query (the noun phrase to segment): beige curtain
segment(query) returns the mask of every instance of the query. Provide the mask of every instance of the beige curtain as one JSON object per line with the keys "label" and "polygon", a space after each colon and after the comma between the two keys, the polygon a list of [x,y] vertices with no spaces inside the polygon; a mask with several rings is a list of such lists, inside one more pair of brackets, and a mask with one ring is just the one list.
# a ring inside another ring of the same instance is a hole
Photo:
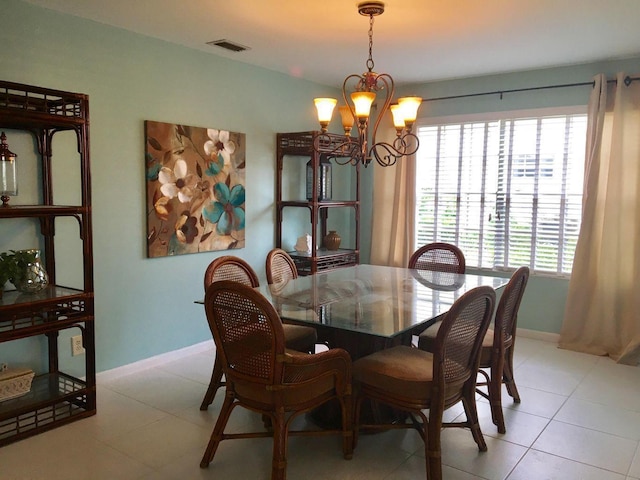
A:
{"label": "beige curtain", "polygon": [[600,355],[608,355],[618,362],[636,365],[640,360],[640,116],[640,81],[633,82],[627,87],[624,82],[625,74],[619,73],[616,83],[608,83],[604,75],[597,76],[589,105],[583,208],[583,218],[572,271],[564,320],[560,337],[560,347]]}
{"label": "beige curtain", "polygon": [[[416,196],[415,188],[416,165],[414,156],[401,158],[394,166],[382,167],[374,162],[367,168],[374,168],[374,176],[371,241],[371,254],[370,263],[377,265],[385,265],[401,267],[406,267],[414,248],[414,224]],[[391,127],[384,130],[384,140],[392,142],[396,131]],[[378,142],[381,139],[379,131]]]}

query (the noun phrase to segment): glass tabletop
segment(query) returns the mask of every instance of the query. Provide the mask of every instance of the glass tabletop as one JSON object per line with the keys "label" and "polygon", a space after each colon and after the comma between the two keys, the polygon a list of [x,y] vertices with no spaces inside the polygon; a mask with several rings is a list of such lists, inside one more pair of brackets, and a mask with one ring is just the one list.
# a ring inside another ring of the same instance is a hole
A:
{"label": "glass tabletop", "polygon": [[392,337],[422,325],[427,326],[449,310],[454,301],[466,292],[481,285],[488,285],[497,290],[508,283],[508,278],[466,274],[459,274],[370,265],[359,265],[302,277],[277,284],[260,287],[260,291],[271,301],[283,319],[301,323],[321,324],[330,327],[384,337]]}

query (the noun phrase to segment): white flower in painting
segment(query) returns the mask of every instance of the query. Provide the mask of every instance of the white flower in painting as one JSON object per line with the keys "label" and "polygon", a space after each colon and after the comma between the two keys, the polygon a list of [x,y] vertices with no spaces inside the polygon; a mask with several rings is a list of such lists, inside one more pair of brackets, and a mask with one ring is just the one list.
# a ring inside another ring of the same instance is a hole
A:
{"label": "white flower in painting", "polygon": [[161,184],[161,189],[162,194],[169,198],[173,198],[177,196],[181,203],[185,203],[191,201],[194,192],[194,188],[197,186],[198,180],[197,176],[193,174],[188,174],[187,163],[182,159],[178,159],[175,163],[173,171],[167,167],[163,167],[158,174],[158,179]]}
{"label": "white flower in painting", "polygon": [[230,156],[235,152],[236,146],[234,142],[230,138],[229,131],[213,129],[207,129],[207,134],[210,139],[204,143],[204,150],[206,155],[214,159],[218,154],[223,156],[225,164],[230,164]]}

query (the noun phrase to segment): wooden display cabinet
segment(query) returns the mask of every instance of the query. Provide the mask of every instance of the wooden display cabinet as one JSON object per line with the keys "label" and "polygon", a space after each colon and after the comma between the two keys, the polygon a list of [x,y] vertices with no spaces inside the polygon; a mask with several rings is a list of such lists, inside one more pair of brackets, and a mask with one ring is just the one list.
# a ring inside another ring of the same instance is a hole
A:
{"label": "wooden display cabinet", "polygon": [[[329,160],[337,146],[345,142],[346,137],[342,135],[327,134],[322,137],[330,139],[330,143],[324,142],[317,152],[313,147],[320,132],[310,131],[311,132],[277,133],[276,220],[276,246],[283,249],[283,236],[284,210],[292,208],[300,208],[309,210],[312,244],[311,253],[303,253],[293,250],[288,251],[295,263],[300,275],[309,275],[321,271],[359,264],[360,233],[359,225],[360,203],[360,165],[341,165],[334,162],[332,170],[334,176],[339,175],[341,169],[354,169],[356,173],[355,194],[352,199],[340,200],[318,200],[318,175],[321,155],[328,155]],[[301,166],[306,164],[311,159],[313,172],[313,185],[311,199],[283,199],[283,179],[285,162],[299,162]],[[350,246],[336,250],[327,250],[322,241],[328,232],[327,225],[328,218],[331,212],[336,212],[341,209],[348,209],[355,225]]]}
{"label": "wooden display cabinet", "polygon": [[[49,284],[46,289],[36,294],[26,295],[14,290],[5,291],[0,301],[0,344],[30,337],[45,336],[48,353],[46,361],[48,368],[45,373],[36,372],[30,392],[22,396],[0,402],[0,446],[4,445],[96,413],[96,378],[95,355],[94,299],[89,142],[89,109],[88,96],[15,83],[0,81],[0,128],[9,131],[24,131],[33,134],[37,150],[36,154],[41,182],[38,186],[41,200],[37,205],[19,205],[20,197],[12,198],[8,206],[0,207],[0,224],[11,225],[10,219],[32,219],[39,224],[44,256],[44,265],[49,277]],[[58,205],[54,200],[52,140],[57,133],[66,131],[74,132],[80,161],[79,170],[80,205]],[[71,223],[78,223],[81,248],[83,288],[74,288],[58,285],[56,281],[56,220],[61,218],[73,219]],[[78,377],[59,371],[58,337],[61,330],[80,329],[85,350],[84,377]],[[28,155],[20,152],[18,167],[29,160]]]}

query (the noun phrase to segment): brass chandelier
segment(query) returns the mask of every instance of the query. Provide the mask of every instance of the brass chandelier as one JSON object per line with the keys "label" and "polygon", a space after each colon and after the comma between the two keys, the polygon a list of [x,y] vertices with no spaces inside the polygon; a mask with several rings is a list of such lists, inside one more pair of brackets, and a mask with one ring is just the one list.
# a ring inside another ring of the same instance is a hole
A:
{"label": "brass chandelier", "polygon": [[[386,73],[379,74],[373,71],[374,63],[372,56],[374,18],[384,12],[384,3],[377,1],[371,1],[358,4],[358,13],[369,17],[369,56],[366,63],[367,71],[362,74],[351,74],[345,78],[342,89],[344,104],[339,107],[346,140],[336,143],[335,137],[327,132],[337,100],[333,98],[314,98],[322,133],[315,136],[314,149],[319,152],[323,152],[334,158],[337,163],[357,165],[362,164],[366,167],[374,159],[382,166],[393,166],[401,157],[415,154],[419,145],[419,140],[412,130],[422,98],[418,97],[405,97],[398,99],[397,103],[392,104],[395,88],[393,77]],[[377,133],[381,120],[390,109],[397,137],[390,143],[376,140]],[[374,122],[371,117],[371,108],[376,98],[380,93],[383,103]],[[350,136],[354,123],[357,123],[357,136]],[[371,141],[369,145],[368,135],[372,122]]]}

